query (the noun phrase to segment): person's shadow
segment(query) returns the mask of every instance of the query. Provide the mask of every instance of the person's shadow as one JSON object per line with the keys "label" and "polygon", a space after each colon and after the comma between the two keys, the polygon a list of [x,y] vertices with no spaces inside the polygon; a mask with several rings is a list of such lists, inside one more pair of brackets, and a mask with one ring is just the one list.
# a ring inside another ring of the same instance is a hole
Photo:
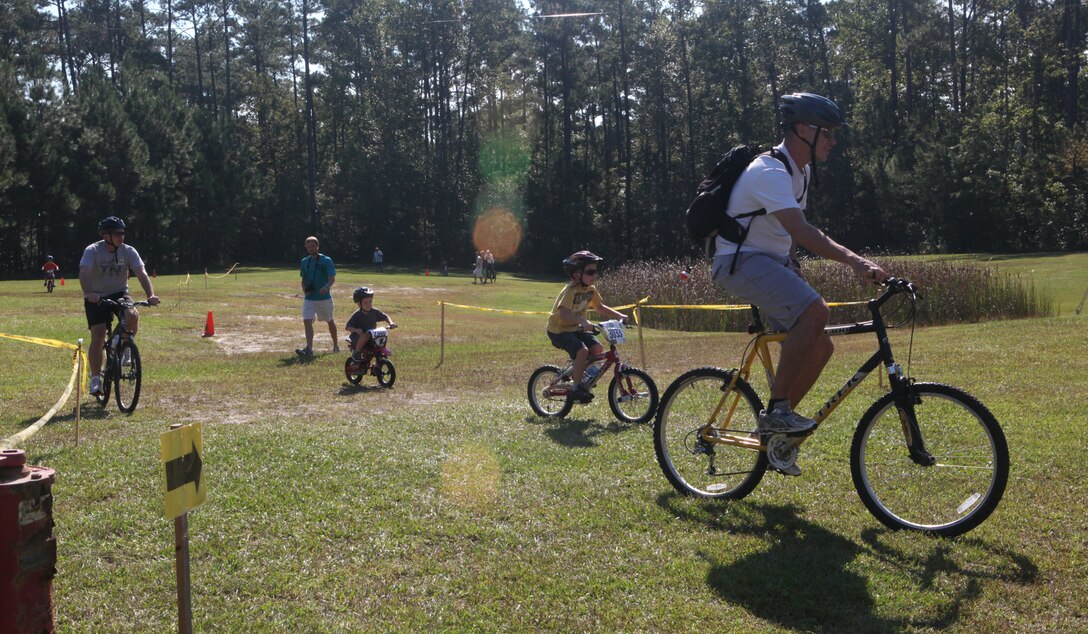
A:
{"label": "person's shadow", "polygon": [[[860,544],[798,516],[799,509],[791,504],[713,503],[711,508],[679,503],[680,496],[670,492],[658,497],[658,503],[675,517],[705,524],[729,534],[759,538],[765,546],[739,558],[727,560],[703,550],[698,553],[708,562],[707,585],[728,602],[740,605],[759,618],[785,629],[863,632],[897,632],[905,629],[946,627],[956,622],[963,608],[981,594],[980,578],[1002,578],[1031,584],[1037,576],[1037,568],[1027,557],[998,550],[978,540],[957,539],[958,544],[967,542],[969,549],[980,549],[997,565],[978,568],[972,565],[960,566],[950,554],[951,542],[917,535],[925,547],[906,552],[891,545],[891,530],[874,528],[863,531]],[[886,585],[889,578],[897,585],[907,586],[906,594],[934,595],[925,608],[905,617],[887,617],[879,613],[872,591]],[[879,570],[888,572],[888,579],[868,579],[854,570],[870,569],[854,565],[859,556],[880,561]],[[950,576],[956,578],[958,589],[949,596],[948,588],[934,589],[934,578]]]}

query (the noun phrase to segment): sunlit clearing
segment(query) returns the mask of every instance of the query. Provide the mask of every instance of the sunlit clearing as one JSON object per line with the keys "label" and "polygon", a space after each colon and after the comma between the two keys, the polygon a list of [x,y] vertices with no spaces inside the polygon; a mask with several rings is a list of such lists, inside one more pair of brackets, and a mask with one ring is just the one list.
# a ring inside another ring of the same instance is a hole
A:
{"label": "sunlit clearing", "polygon": [[489,209],[477,217],[473,231],[473,243],[477,251],[490,250],[497,261],[502,262],[509,260],[516,254],[520,244],[522,228],[518,219],[508,208],[493,207]]}
{"label": "sunlit clearing", "polygon": [[497,496],[501,472],[498,461],[490,451],[483,447],[465,446],[459,448],[442,464],[440,490],[442,497],[461,507],[469,509],[480,509],[492,504]]}

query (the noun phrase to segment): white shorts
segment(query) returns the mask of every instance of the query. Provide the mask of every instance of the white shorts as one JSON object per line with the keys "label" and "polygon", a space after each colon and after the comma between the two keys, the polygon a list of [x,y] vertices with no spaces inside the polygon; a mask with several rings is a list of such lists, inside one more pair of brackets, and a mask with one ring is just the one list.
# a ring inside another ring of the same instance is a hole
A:
{"label": "white shorts", "polygon": [[312,321],[316,318],[321,321],[326,322],[333,321],[333,300],[331,298],[324,300],[315,300],[303,299],[302,316],[304,321]]}

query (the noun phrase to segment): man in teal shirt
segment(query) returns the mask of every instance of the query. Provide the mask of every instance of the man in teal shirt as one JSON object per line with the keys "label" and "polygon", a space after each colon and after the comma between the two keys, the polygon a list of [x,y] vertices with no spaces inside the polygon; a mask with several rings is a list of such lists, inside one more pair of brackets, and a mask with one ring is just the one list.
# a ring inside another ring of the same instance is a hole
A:
{"label": "man in teal shirt", "polygon": [[311,235],[304,241],[308,256],[302,259],[300,267],[301,284],[304,295],[302,314],[305,329],[306,341],[306,348],[296,349],[296,354],[303,358],[312,357],[312,352],[314,332],[313,325],[315,317],[327,323],[333,344],[332,351],[338,353],[337,332],[333,315],[333,303],[331,293],[331,288],[335,281],[336,272],[333,261],[326,255],[319,253],[319,240]]}

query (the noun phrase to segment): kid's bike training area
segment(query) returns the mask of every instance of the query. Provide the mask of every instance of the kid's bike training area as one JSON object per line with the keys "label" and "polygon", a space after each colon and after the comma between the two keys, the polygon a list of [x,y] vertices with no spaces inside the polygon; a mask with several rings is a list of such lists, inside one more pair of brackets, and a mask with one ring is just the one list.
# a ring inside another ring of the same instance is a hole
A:
{"label": "kid's bike training area", "polygon": [[[367,375],[356,384],[345,376],[346,352],[332,353],[328,335],[319,328],[312,359],[294,354],[303,338],[297,270],[242,267],[226,277],[158,276],[154,286],[163,303],[140,313],[141,396],[131,415],[83,395],[78,446],[73,398],[40,431],[19,444],[29,463],[57,470],[52,492],[57,552],[54,605],[57,631],[162,632],[177,628],[173,523],[164,516],[160,436],[172,424],[202,423],[207,502],[189,514],[193,618],[196,631],[859,631],[1086,631],[1088,478],[1083,455],[1088,439],[1083,408],[1088,372],[1088,306],[1075,313],[1088,287],[1088,254],[945,258],[939,265],[985,267],[988,276],[1030,286],[1045,316],[1007,319],[947,317],[954,296],[976,304],[1000,303],[967,276],[918,273],[919,260],[882,259],[890,274],[910,277],[921,289],[918,326],[892,329],[888,338],[908,377],[957,386],[984,403],[1004,431],[1011,465],[1004,494],[994,513],[964,535],[948,539],[886,528],[862,504],[852,480],[850,450],[857,422],[888,389],[888,377],[873,371],[800,448],[801,477],[767,471],[758,486],[739,502],[684,497],[666,478],[656,460],[653,424],[623,421],[612,412],[603,379],[589,405],[575,404],[564,417],[538,417],[525,394],[535,369],[567,362],[545,335],[546,315],[562,281],[504,274],[494,284],[474,285],[468,269],[443,276],[403,269],[340,266],[333,292],[338,327],[352,314],[351,288],[366,284],[399,327],[387,333],[397,381],[388,389]],[[737,327],[721,332],[724,313],[656,308],[641,313],[642,330],[626,330],[621,360],[645,371],[661,392],[686,372],[706,366],[737,368],[752,337]],[[0,440],[38,421],[58,400],[72,374],[72,352],[0,337]],[[68,342],[89,341],[78,284],[57,285],[50,294],[39,280],[0,282],[0,333]],[[651,304],[724,304],[700,291],[706,272],[659,263],[640,272],[609,270],[601,291],[613,307],[651,295]],[[812,415],[875,350],[871,335],[835,338],[836,354],[799,411]],[[880,290],[855,286],[824,292],[829,301],[875,297]],[[766,383],[757,364],[749,383],[766,400]],[[832,322],[860,319],[845,306],[833,311]],[[214,336],[204,337],[209,312],[214,316]]]}

